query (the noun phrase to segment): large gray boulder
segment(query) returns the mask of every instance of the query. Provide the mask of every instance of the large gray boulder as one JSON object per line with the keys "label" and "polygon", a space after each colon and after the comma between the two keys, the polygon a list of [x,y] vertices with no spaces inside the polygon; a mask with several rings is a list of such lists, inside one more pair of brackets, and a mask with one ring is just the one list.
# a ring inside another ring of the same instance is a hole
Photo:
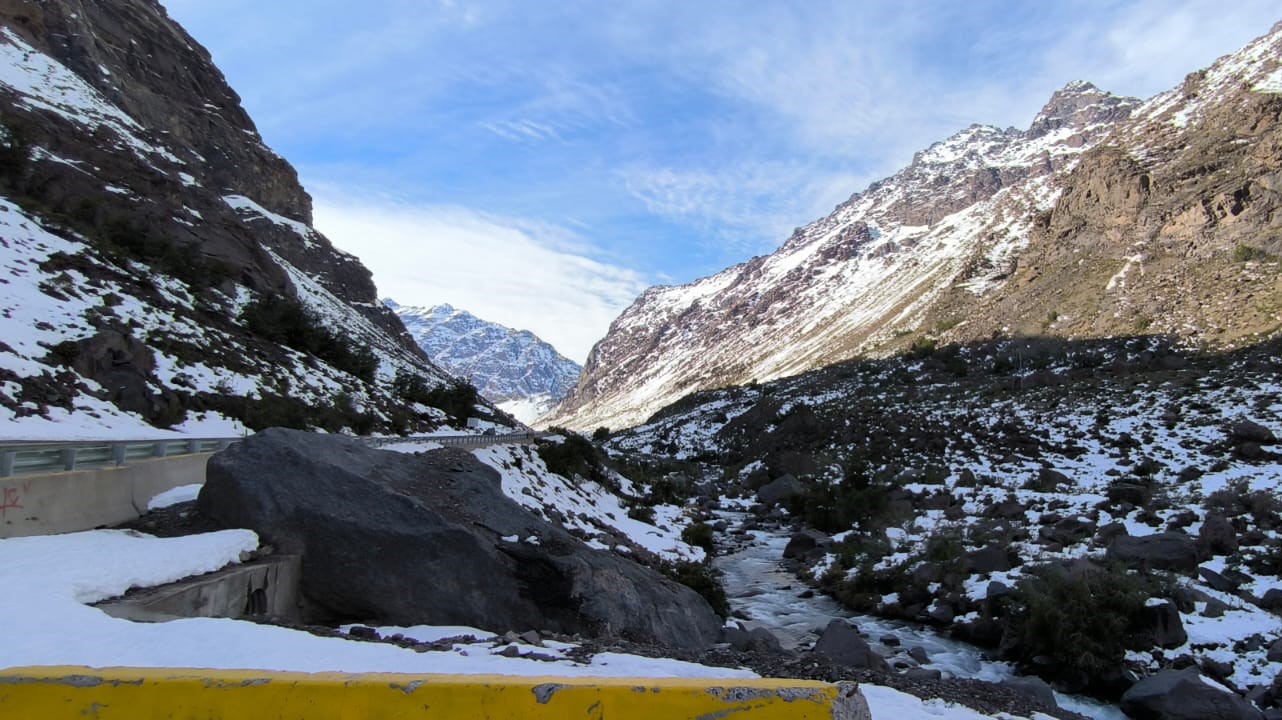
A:
{"label": "large gray boulder", "polygon": [[800,481],[792,475],[784,475],[758,488],[757,493],[758,500],[765,506],[770,507],[802,493],[804,488]]}
{"label": "large gray boulder", "polygon": [[1191,536],[1181,532],[1166,532],[1145,536],[1119,536],[1113,539],[1106,553],[1106,560],[1120,562],[1129,567],[1146,570],[1151,569],[1190,572],[1195,571],[1199,563],[1199,558],[1196,540]]}
{"label": "large gray boulder", "polygon": [[375,450],[352,438],[272,428],[250,437],[211,457],[196,509],[224,526],[254,529],[265,543],[302,558],[301,591],[307,599],[341,618],[401,625],[425,624],[470,625],[496,631],[535,629],[625,639],[686,648],[703,648],[719,640],[721,622],[699,594],[623,557],[590,548],[560,528],[528,512],[502,494],[499,474],[465,451],[448,448],[415,455]]}
{"label": "large gray boulder", "polygon": [[1263,714],[1243,698],[1230,692],[1209,686],[1201,678],[1198,669],[1192,667],[1181,670],[1164,670],[1133,685],[1121,698],[1121,709],[1136,720],[1263,720]]}

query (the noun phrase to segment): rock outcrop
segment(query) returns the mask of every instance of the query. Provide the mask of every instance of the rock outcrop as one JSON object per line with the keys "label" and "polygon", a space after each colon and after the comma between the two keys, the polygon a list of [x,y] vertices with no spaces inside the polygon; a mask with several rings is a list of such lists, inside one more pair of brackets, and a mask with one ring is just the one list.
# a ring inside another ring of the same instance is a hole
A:
{"label": "rock outcrop", "polygon": [[197,501],[197,510],[227,527],[248,527],[280,551],[302,556],[302,591],[306,598],[340,618],[395,624],[464,624],[497,631],[535,629],[607,637],[686,648],[701,648],[719,640],[721,623],[701,596],[645,567],[608,552],[591,549],[565,531],[537,517],[503,495],[498,474],[466,451],[445,449],[416,455],[374,450],[351,438],[272,429],[248,438],[210,459],[207,482]]}
{"label": "rock outcrop", "polygon": [[1182,670],[1166,670],[1140,681],[1124,694],[1121,700],[1121,707],[1129,716],[1143,720],[1263,720],[1264,715],[1244,699],[1225,690],[1212,687],[1204,682],[1196,668],[1186,668]]}
{"label": "rock outcrop", "polygon": [[[102,418],[102,426],[166,426],[212,413],[256,427],[277,424],[338,428],[428,429],[444,420],[424,407],[409,411],[394,382],[397,372],[431,389],[453,379],[430,363],[392,312],[378,301],[370,271],[311,227],[311,201],[288,162],[269,149],[205,49],[176,24],[156,0],[0,0],[0,188],[0,273],[11,280],[0,303],[0,336],[27,340],[0,347],[0,374],[24,388],[0,390],[0,408],[15,416],[49,414],[48,396]],[[72,353],[48,351],[64,342],[81,343],[88,352],[103,334],[132,337],[155,362],[156,371],[112,369],[113,379],[127,379],[124,393],[102,382],[102,368],[88,374]],[[243,314],[249,304],[260,310],[253,322]]]}

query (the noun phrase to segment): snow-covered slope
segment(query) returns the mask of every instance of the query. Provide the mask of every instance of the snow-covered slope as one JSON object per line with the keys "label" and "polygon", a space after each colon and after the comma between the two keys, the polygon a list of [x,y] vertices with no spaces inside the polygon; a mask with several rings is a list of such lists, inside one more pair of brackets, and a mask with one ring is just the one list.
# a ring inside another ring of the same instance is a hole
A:
{"label": "snow-covered slope", "polygon": [[[1085,82],[1072,82],[1054,95],[1025,131],[975,125],[917,154],[907,168],[857,194],[828,216],[799,229],[779,250],[687,285],[650,288],[619,316],[589,357],[577,388],[546,421],[581,429],[635,425],[663,405],[691,391],[783,377],[860,355],[885,355],[922,342],[981,339],[1009,333],[1102,337],[1147,329],[1186,334],[1222,329],[1225,343],[1279,326],[1275,263],[1262,274],[1237,262],[1239,243],[1259,251],[1263,259],[1282,251],[1269,219],[1280,202],[1274,181],[1278,135],[1274,97],[1282,31],[1274,32],[1148,103],[1110,95]],[[1214,312],[1244,282],[1261,302],[1259,311],[1227,316]],[[1179,279],[1188,292],[1161,292],[1160,286],[1189,267]],[[1165,266],[1149,262],[1157,250],[1171,256]],[[1198,253],[1179,254],[1190,244]]]}
{"label": "snow-covered slope", "polygon": [[[151,437],[174,432],[223,435],[272,424],[355,431],[427,429],[446,422],[445,414],[418,403],[429,389],[455,380],[430,363],[392,313],[379,303],[369,271],[311,228],[310,200],[290,165],[266,147],[207,53],[155,4],[117,0],[95,3],[53,1],[0,6],[0,283],[0,436],[34,440],[70,437]],[[415,398],[403,397],[417,378]]]}
{"label": "snow-covered slope", "polygon": [[519,420],[528,424],[560,402],[574,386],[581,370],[579,365],[561,355],[555,348],[528,331],[516,330],[480,319],[468,312],[446,304],[425,308],[399,305],[389,298],[383,302],[398,315],[415,340],[431,360],[455,375],[469,380],[486,397]]}

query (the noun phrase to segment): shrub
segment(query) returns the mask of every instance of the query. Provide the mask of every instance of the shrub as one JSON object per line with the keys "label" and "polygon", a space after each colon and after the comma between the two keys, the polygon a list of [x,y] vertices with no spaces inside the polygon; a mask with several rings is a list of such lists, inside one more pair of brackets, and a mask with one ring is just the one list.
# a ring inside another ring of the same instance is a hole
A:
{"label": "shrub", "polygon": [[654,510],[652,506],[640,504],[635,504],[627,510],[627,516],[632,519],[649,524],[654,524],[655,520]]}
{"label": "shrub", "polygon": [[683,531],[681,537],[684,542],[693,546],[703,548],[709,557],[714,554],[713,528],[707,524],[702,522],[698,522],[686,527]]}
{"label": "shrub", "polygon": [[603,473],[599,466],[599,451],[585,437],[569,431],[559,430],[565,439],[559,443],[552,442],[540,444],[536,451],[550,471],[567,478],[572,478],[578,475],[586,478],[595,479]]}
{"label": "shrub", "polygon": [[465,421],[474,415],[479,396],[475,387],[468,382],[459,380],[451,383],[447,383],[432,389],[427,393],[426,404],[440,409],[459,421]]}
{"label": "shrub", "polygon": [[1122,665],[1128,640],[1149,598],[1169,594],[1169,579],[1160,576],[1133,574],[1119,566],[1073,573],[1061,567],[1046,566],[1030,570],[1017,585],[1013,596],[1011,633],[1016,641],[1017,660],[1026,666],[1038,665],[1052,668],[1057,678],[1078,681],[1096,677]]}
{"label": "shrub", "polygon": [[937,343],[935,339],[926,336],[922,336],[913,341],[910,351],[913,357],[919,358],[925,358],[934,353]]}
{"label": "shrub", "polygon": [[607,441],[610,436],[610,431],[608,427],[602,426],[594,430],[592,437],[593,441],[600,443]]}
{"label": "shrub", "polygon": [[1268,253],[1261,248],[1239,243],[1234,247],[1233,254],[1233,260],[1236,262],[1261,261],[1269,258]]}
{"label": "shrub", "polygon": [[708,564],[689,562],[667,563],[659,568],[669,578],[692,589],[705,599],[716,613],[723,618],[728,617],[730,611],[728,599],[721,582],[722,573]]}
{"label": "shrub", "polygon": [[368,383],[373,382],[379,363],[377,356],[367,347],[358,344],[341,331],[328,329],[296,300],[290,297],[266,295],[244,306],[240,318],[250,332],[265,340],[290,347],[301,352],[313,355],[334,367]]}

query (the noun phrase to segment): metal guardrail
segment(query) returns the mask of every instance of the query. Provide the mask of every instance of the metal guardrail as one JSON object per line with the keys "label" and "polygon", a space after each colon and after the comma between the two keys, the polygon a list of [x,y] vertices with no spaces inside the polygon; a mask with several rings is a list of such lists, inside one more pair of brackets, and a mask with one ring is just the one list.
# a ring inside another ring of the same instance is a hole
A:
{"label": "metal guardrail", "polygon": [[363,439],[366,444],[372,447],[382,447],[388,445],[406,443],[435,443],[447,446],[472,447],[483,447],[502,444],[531,443],[547,433],[528,432],[487,435],[483,434],[438,436],[373,437]]}
{"label": "metal guardrail", "polygon": [[[77,441],[22,443],[0,443],[0,478],[24,475],[123,466],[143,460],[219,451],[242,439],[242,437],[136,441]],[[500,444],[529,443],[546,433],[527,432],[490,435],[485,434],[440,436],[372,437],[360,438],[370,447],[380,447],[392,444],[431,442],[449,446],[482,447]]]}
{"label": "metal guardrail", "polygon": [[0,477],[121,466],[144,460],[219,451],[242,438],[200,438],[173,440],[127,441],[80,441],[25,443],[0,443]]}

